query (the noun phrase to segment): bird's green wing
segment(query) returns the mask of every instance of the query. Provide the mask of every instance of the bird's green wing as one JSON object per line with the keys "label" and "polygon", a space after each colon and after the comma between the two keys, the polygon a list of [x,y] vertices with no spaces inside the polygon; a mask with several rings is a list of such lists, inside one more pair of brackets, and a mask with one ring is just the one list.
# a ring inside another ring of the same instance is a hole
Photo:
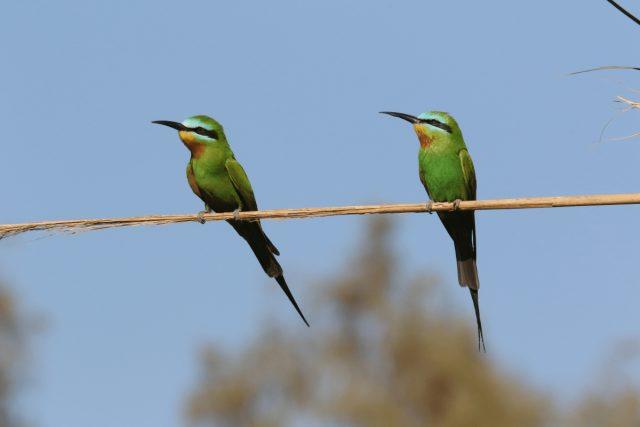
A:
{"label": "bird's green wing", "polygon": [[[247,175],[243,168],[238,161],[233,158],[229,158],[225,163],[225,166],[228,172],[231,181],[240,199],[242,205],[241,210],[248,211],[257,211],[258,209],[257,203],[255,199],[254,193]],[[266,235],[262,229],[261,224],[258,222],[253,224],[253,226],[258,228],[268,247],[270,252],[276,255],[280,255],[279,251]]]}
{"label": "bird's green wing", "polygon": [[231,181],[239,197],[242,204],[242,210],[247,211],[253,211],[258,210],[257,204],[251,184],[243,168],[237,160],[230,158],[225,162],[225,166],[228,172]]}
{"label": "bird's green wing", "polygon": [[[463,173],[467,195],[467,200],[476,200],[477,183],[476,179],[474,166],[470,155],[466,149],[464,149],[459,152],[459,156]],[[475,216],[473,210],[469,216],[472,241],[473,254],[474,260],[476,256],[477,246],[475,226]]]}
{"label": "bird's green wing", "polygon": [[476,180],[475,171],[471,157],[466,149],[461,149],[459,155],[465,183],[465,187],[467,195],[467,200],[476,200],[476,189],[477,185]]}

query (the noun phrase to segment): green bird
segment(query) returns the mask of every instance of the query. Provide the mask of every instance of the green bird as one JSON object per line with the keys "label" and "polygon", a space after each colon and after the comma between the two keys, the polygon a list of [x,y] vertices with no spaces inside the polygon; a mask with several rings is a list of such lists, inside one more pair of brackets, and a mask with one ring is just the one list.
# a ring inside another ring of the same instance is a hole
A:
{"label": "green bird", "polygon": [[[444,112],[432,111],[421,114],[417,117],[408,114],[393,112],[381,112],[411,122],[420,142],[418,158],[420,179],[430,199],[437,202],[454,202],[454,212],[438,212],[439,217],[454,244],[457,263],[458,280],[460,285],[468,287],[473,301],[477,323],[479,348],[485,349],[478,299],[479,282],[476,263],[476,240],[474,211],[456,211],[461,200],[476,200],[476,180],[474,167],[463,138],[459,125],[451,115]],[[427,206],[431,207],[431,200]]]}
{"label": "green bird", "polygon": [[[198,213],[200,222],[204,224],[204,214],[210,212],[233,212],[235,217],[241,211],[257,211],[258,207],[251,184],[241,164],[237,161],[225,135],[222,125],[215,120],[205,115],[199,115],[188,118],[181,123],[170,121],[154,121],[153,123],[167,126],[177,130],[180,139],[192,154],[186,169],[187,180],[191,189],[205,204],[205,210]],[[278,250],[265,234],[259,221],[248,222],[236,219],[227,221],[249,245],[266,274],[275,279],[307,326],[309,325],[285,281],[282,268],[275,257],[280,254]]]}

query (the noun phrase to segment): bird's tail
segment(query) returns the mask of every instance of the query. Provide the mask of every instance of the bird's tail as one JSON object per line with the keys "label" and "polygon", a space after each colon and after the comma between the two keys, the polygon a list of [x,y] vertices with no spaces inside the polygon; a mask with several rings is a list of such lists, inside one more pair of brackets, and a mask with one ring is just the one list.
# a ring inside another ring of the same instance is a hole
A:
{"label": "bird's tail", "polygon": [[478,336],[478,346],[480,351],[486,352],[478,299],[479,282],[474,247],[468,243],[464,242],[454,242],[455,246],[457,263],[458,279],[460,286],[465,286],[469,288],[473,302],[477,324]]}
{"label": "bird's tail", "polygon": [[457,265],[458,279],[460,286],[465,286],[475,290],[479,289],[479,282],[475,258],[468,258],[463,260],[457,260]]}
{"label": "bird's tail", "polygon": [[479,289],[479,281],[475,256],[475,254],[472,246],[465,242],[454,242],[456,255],[457,265],[458,279],[460,286],[465,286],[475,290]]}
{"label": "bird's tail", "polygon": [[275,258],[274,254],[280,254],[264,233],[259,223],[254,222],[250,223],[246,222],[228,221],[238,233],[249,245],[266,274],[271,277],[276,277],[283,274],[282,268]]}
{"label": "bird's tail", "polygon": [[229,221],[234,228],[245,240],[249,245],[264,271],[269,276],[275,278],[279,285],[306,325],[310,326],[298,305],[289,288],[284,278],[282,268],[275,257],[279,252],[273,244],[264,233],[259,223],[242,223],[233,221]]}
{"label": "bird's tail", "polygon": [[275,277],[276,280],[285,294],[300,316],[306,325],[310,328],[310,325],[299,307],[288,286],[283,275],[282,274]]}
{"label": "bird's tail", "polygon": [[475,313],[477,325],[478,335],[478,350],[486,353],[486,349],[484,341],[482,325],[480,314],[479,304],[478,299],[478,290],[476,289],[469,288],[470,292],[473,302]]}

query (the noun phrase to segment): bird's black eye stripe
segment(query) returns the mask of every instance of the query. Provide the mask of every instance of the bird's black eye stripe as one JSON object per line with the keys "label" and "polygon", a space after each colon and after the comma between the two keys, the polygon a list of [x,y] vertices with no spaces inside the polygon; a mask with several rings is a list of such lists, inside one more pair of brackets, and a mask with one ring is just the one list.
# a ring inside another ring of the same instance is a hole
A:
{"label": "bird's black eye stripe", "polygon": [[435,119],[421,119],[422,122],[439,128],[444,130],[449,133],[453,132],[450,126]]}
{"label": "bird's black eye stripe", "polygon": [[206,136],[213,139],[218,139],[218,135],[216,131],[214,130],[210,130],[200,127],[196,127],[198,128],[190,129],[194,132],[201,135]]}

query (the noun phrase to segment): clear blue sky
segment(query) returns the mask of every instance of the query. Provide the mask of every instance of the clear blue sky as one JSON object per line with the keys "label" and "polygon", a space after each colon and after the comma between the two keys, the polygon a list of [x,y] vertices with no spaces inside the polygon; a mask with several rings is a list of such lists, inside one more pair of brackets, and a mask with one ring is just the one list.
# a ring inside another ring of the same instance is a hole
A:
{"label": "clear blue sky", "polygon": [[[620,73],[566,77],[567,72],[601,64],[634,64],[640,30],[602,0],[516,2],[428,1],[221,2],[201,1],[40,1],[4,3],[0,21],[0,127],[2,131],[0,222],[198,211],[202,205],[189,191],[183,171],[189,155],[173,133],[149,122],[156,119],[180,120],[194,114],[211,114],[224,124],[237,156],[249,173],[262,208],[274,208],[376,202],[418,202],[426,198],[417,177],[417,141],[405,123],[377,114],[382,109],[416,114],[429,109],[447,110],[458,118],[475,162],[481,198],[639,191],[640,140],[594,145],[605,122],[616,112],[611,98],[640,83],[637,75]],[[204,341],[239,347],[254,334],[261,319],[272,315],[301,326],[296,314],[226,223],[113,230],[47,238],[28,236],[0,242],[0,270],[29,311],[45,314],[50,325],[37,341],[27,413],[40,426],[180,425],[181,404],[196,375],[196,352]],[[481,298],[489,355],[522,377],[564,398],[582,391],[613,343],[640,335],[639,208],[632,206],[478,213],[479,268],[483,286]],[[265,227],[280,249],[289,280],[312,323],[315,318],[309,279],[340,267],[355,245],[363,217],[266,223]],[[410,270],[435,270],[456,287],[452,247],[435,216],[398,215],[400,237],[397,244]],[[631,112],[611,126],[609,137],[640,130],[639,114]],[[466,317],[473,322],[466,292],[451,292]]]}

